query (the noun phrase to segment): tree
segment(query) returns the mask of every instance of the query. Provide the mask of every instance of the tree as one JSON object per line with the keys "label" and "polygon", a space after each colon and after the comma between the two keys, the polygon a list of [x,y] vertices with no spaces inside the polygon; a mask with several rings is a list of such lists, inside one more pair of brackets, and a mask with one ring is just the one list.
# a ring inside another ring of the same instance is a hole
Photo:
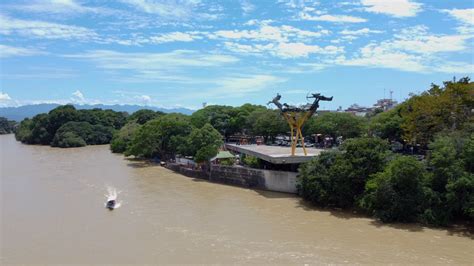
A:
{"label": "tree", "polygon": [[90,145],[94,145],[105,144],[109,143],[113,135],[113,128],[100,125],[92,125],[87,122],[76,122],[72,121],[67,123],[62,126],[57,130],[51,145],[55,147],[70,147],[66,145],[62,145],[69,142],[64,139],[74,139],[81,138],[86,144]]}
{"label": "tree", "polygon": [[413,144],[420,144],[426,147],[436,134],[445,130],[458,130],[462,129],[470,122],[474,120],[471,111],[474,107],[474,83],[466,83],[467,79],[462,78],[459,82],[444,82],[443,88],[433,84],[431,89],[419,95],[415,95],[408,100],[401,110],[401,115],[403,118],[403,122],[401,126],[403,130],[403,137]]}
{"label": "tree", "polygon": [[403,142],[403,137],[402,139],[403,131],[401,127],[403,119],[400,113],[401,111],[401,106],[388,111],[377,114],[376,116],[372,117],[369,123],[369,131],[374,135],[383,139],[387,139],[389,140]]}
{"label": "tree", "polygon": [[424,198],[423,179],[427,173],[422,163],[418,162],[415,158],[407,156],[399,156],[390,162],[384,171],[376,174],[367,182],[365,195],[361,201],[360,206],[372,213],[384,222],[393,222],[397,221],[404,222],[408,222],[415,221],[421,215]]}
{"label": "tree", "polygon": [[112,127],[116,129],[120,129],[126,123],[128,115],[126,112],[116,112],[110,109],[104,110],[97,108],[87,110],[81,110],[77,111],[79,117],[75,121],[87,122],[93,125],[102,125],[108,127]]}
{"label": "tree", "polygon": [[279,111],[275,110],[267,109],[259,109],[255,110],[247,116],[247,124],[249,125],[249,129],[250,133],[256,136],[263,136],[266,141],[275,137],[280,134],[284,134],[290,130],[288,125],[282,116]]}
{"label": "tree", "polygon": [[114,135],[111,141],[111,151],[115,153],[124,153],[130,144],[134,135],[138,130],[141,126],[134,120],[129,121],[127,124],[114,134]]}
{"label": "tree", "polygon": [[428,164],[431,170],[427,184],[428,187],[426,209],[423,215],[424,222],[440,225],[445,225],[455,218],[474,218],[474,176],[469,168],[469,160],[466,156],[465,152],[471,140],[461,132],[453,132],[448,134],[440,134],[436,136],[434,141],[429,144],[430,150]]}
{"label": "tree", "polygon": [[75,133],[70,131],[68,131],[61,134],[56,138],[55,139],[53,146],[66,148],[75,147],[82,147],[87,145],[83,138],[79,136]]}
{"label": "tree", "polygon": [[79,115],[74,106],[72,105],[66,105],[57,107],[49,112],[47,116],[48,121],[47,124],[47,130],[51,139],[46,143],[40,143],[43,144],[49,144],[54,136],[57,130],[63,125],[68,122],[73,121],[79,121]]}
{"label": "tree", "polygon": [[[122,112],[116,112],[112,110],[103,110],[99,109],[85,110],[77,110],[71,105],[63,105],[52,110],[48,113],[36,115],[33,119],[26,119],[21,122],[16,133],[17,140],[29,144],[37,144],[68,147],[72,145],[78,146],[80,142],[76,138],[82,138],[86,144],[105,144],[110,142],[114,130],[122,127],[126,120],[127,114]],[[67,138],[72,144],[64,144],[63,138]],[[76,135],[68,134],[65,132],[72,132]]]}
{"label": "tree", "polygon": [[356,201],[362,196],[367,181],[371,175],[383,170],[390,153],[386,142],[380,139],[368,138],[362,138],[347,140],[338,152],[323,153],[311,161],[300,166],[298,178],[299,182],[298,185],[300,195],[316,204],[324,206],[334,206],[346,208],[353,206]]}
{"label": "tree", "polygon": [[152,110],[146,109],[142,109],[135,112],[131,115],[128,117],[128,121],[135,121],[139,124],[142,125],[151,120],[159,117],[160,116],[164,115],[164,113],[159,111],[156,112]]}
{"label": "tree", "polygon": [[313,134],[323,134],[332,136],[334,139],[341,136],[346,139],[351,138],[359,137],[363,134],[367,121],[364,117],[358,117],[352,114],[348,113],[338,113],[330,112],[328,113],[324,113],[315,117],[311,118],[308,122],[305,129],[306,135]]}
{"label": "tree", "polygon": [[50,132],[50,123],[49,116],[46,114],[39,114],[35,116],[34,116],[32,120],[31,129],[31,137],[29,140],[28,138],[26,143],[31,144],[36,144],[49,145],[53,137]]}
{"label": "tree", "polygon": [[139,157],[151,158],[157,156],[161,158],[167,158],[172,157],[183,143],[185,143],[186,137],[190,133],[192,128],[188,117],[181,114],[167,114],[156,119],[150,120],[138,129],[125,153],[128,156],[133,155]]}
{"label": "tree", "polygon": [[13,132],[16,126],[16,122],[14,121],[10,121],[6,118],[4,117],[0,117],[0,135],[3,134],[9,134]]}
{"label": "tree", "polygon": [[30,144],[32,140],[32,131],[33,123],[32,119],[26,118],[19,124],[18,128],[15,133],[15,137],[17,141],[21,141],[23,143]]}
{"label": "tree", "polygon": [[199,163],[207,161],[213,157],[218,153],[219,148],[223,143],[221,134],[209,124],[205,124],[202,128],[193,128],[186,140],[186,147],[187,155],[193,156],[195,157],[195,161]]}

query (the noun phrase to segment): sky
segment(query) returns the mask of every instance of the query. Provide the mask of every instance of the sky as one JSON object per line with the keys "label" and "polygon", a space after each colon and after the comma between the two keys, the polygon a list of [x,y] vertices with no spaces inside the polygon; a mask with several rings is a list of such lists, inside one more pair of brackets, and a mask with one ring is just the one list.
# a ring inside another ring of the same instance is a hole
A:
{"label": "sky", "polygon": [[346,108],[352,104],[371,106],[378,99],[392,97],[399,101],[406,99],[410,93],[419,93],[429,88],[431,83],[439,84],[454,77],[474,76],[474,0],[350,0],[346,1],[248,0],[207,1],[203,0],[121,0],[114,1],[50,0],[14,1],[2,0],[0,4],[0,106],[15,106],[40,103],[113,104],[136,104],[169,108],[180,107],[199,109],[204,103],[238,106],[245,103],[264,105],[278,93],[282,95],[282,101],[291,104],[306,104],[308,92],[320,92],[327,96],[334,96],[334,101],[322,103],[322,109]]}

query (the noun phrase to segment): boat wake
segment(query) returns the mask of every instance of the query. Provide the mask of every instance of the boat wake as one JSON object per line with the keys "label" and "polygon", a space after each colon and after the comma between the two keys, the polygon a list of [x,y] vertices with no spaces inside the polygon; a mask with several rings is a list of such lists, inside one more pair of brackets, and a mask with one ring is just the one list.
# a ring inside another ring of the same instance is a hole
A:
{"label": "boat wake", "polygon": [[117,200],[118,196],[118,193],[119,195],[121,191],[117,191],[117,189],[113,187],[107,187],[107,194],[104,194],[104,195],[107,199],[105,205],[106,208],[107,206],[107,202],[112,201],[112,200],[116,202],[114,206],[114,209],[116,209],[120,207],[122,202]]}

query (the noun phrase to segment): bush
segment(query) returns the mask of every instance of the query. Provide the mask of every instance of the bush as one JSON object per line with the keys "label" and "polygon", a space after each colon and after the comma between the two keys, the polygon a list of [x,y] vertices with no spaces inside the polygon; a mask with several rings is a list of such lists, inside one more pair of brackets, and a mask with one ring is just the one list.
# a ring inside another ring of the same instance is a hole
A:
{"label": "bush", "polygon": [[253,156],[246,155],[242,158],[242,162],[247,166],[253,168],[260,168],[261,165],[259,159],[257,157]]}
{"label": "bush", "polygon": [[382,170],[386,163],[387,158],[390,154],[387,142],[376,138],[361,138],[357,139],[351,139],[345,142],[340,151],[336,152],[323,153],[318,157],[307,163],[303,164],[300,168],[298,188],[303,198],[307,199],[318,205],[327,206],[335,206],[345,208],[352,207],[361,196],[364,191],[366,182],[370,175]]}
{"label": "bush", "polygon": [[113,135],[113,128],[105,127],[101,125],[92,125],[87,122],[68,122],[63,125],[57,130],[52,142],[51,141],[51,145],[55,147],[64,147],[65,138],[71,138],[72,134],[65,134],[68,133],[73,133],[73,135],[78,137],[82,139],[86,144],[91,145],[105,144],[109,143]]}
{"label": "bush", "polygon": [[62,135],[57,138],[55,138],[55,146],[58,147],[66,148],[75,147],[82,147],[87,145],[83,138],[82,138],[74,133],[75,132],[71,132],[67,131],[69,132],[64,132]]}
{"label": "bush", "polygon": [[[339,162],[343,161],[341,152],[323,152],[322,154],[311,161],[300,166],[299,171],[297,188],[298,186],[298,192],[304,199],[308,200],[314,204],[322,206],[337,205],[340,200],[339,196],[336,192],[336,189],[341,190],[345,190],[342,186],[341,182],[348,169],[340,169],[345,166]],[[335,170],[342,170],[343,173],[339,174]]]}
{"label": "bush", "polygon": [[131,143],[133,136],[139,128],[140,125],[133,121],[128,123],[113,135],[110,148],[111,148],[112,152],[117,153],[121,153],[125,152],[129,144]]}
{"label": "bush", "polygon": [[360,202],[360,206],[365,209],[384,222],[393,222],[397,221],[404,222],[408,222],[416,220],[421,213],[424,200],[425,192],[423,186],[423,180],[427,173],[423,165],[413,157],[405,156],[400,156],[391,161],[384,171],[374,175],[371,180],[367,182],[365,195]]}

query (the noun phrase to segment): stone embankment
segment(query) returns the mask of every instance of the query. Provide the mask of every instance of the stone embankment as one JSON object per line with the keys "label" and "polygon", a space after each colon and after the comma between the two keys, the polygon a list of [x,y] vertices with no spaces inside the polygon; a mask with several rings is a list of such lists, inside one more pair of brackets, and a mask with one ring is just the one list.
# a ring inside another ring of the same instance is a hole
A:
{"label": "stone embankment", "polygon": [[214,182],[234,185],[242,187],[289,193],[296,193],[296,177],[297,173],[293,172],[264,170],[262,169],[255,169],[238,166],[232,166],[212,165],[210,171],[191,169],[179,164],[170,163],[166,165],[166,167],[176,172],[189,177],[204,179]]}

